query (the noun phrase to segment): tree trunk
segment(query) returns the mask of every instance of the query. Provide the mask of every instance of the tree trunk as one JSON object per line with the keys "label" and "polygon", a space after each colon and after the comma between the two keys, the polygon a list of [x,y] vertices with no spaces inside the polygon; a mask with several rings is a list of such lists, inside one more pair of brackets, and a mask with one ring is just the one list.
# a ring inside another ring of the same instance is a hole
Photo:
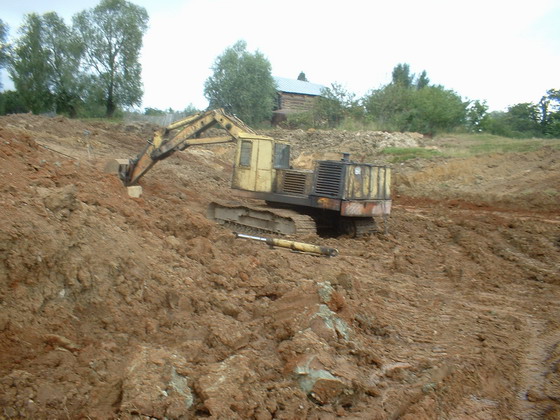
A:
{"label": "tree trunk", "polygon": [[112,118],[115,112],[116,108],[116,107],[111,97],[107,100],[106,109],[106,117],[108,118]]}
{"label": "tree trunk", "polygon": [[111,80],[108,91],[108,93],[106,105],[106,117],[108,118],[112,118],[115,112],[116,108],[116,106],[114,100],[114,85],[112,80]]}

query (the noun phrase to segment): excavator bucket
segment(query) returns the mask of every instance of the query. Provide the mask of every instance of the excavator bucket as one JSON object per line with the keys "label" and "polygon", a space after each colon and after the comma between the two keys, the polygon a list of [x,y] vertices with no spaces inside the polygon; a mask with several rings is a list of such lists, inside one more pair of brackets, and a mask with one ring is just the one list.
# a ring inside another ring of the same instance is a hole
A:
{"label": "excavator bucket", "polygon": [[[109,173],[116,174],[120,177],[123,182],[130,169],[131,163],[129,159],[113,159],[106,162],[104,170],[105,173]],[[132,186],[127,186],[127,190],[128,194],[131,198],[139,198],[142,193],[142,187],[138,185]]]}
{"label": "excavator bucket", "polygon": [[110,173],[119,175],[121,173],[126,173],[130,164],[130,163],[129,159],[112,159],[108,161],[107,161],[105,165],[104,172],[106,173]]}

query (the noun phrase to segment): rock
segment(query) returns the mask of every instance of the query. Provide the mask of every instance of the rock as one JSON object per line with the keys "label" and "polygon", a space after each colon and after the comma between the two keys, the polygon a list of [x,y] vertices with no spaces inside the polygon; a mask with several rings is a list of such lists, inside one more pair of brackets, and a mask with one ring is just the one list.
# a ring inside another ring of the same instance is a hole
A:
{"label": "rock", "polygon": [[346,322],[337,316],[335,312],[331,311],[327,305],[321,303],[318,307],[317,312],[311,317],[309,325],[312,330],[319,336],[328,341],[332,339],[338,339],[339,337],[345,340],[349,340],[350,328]]}
{"label": "rock", "polygon": [[142,186],[137,185],[135,186],[131,186],[127,187],[127,192],[130,198],[139,198],[142,194]]}
{"label": "rock", "polygon": [[37,193],[43,200],[45,207],[55,213],[64,211],[64,212],[68,213],[76,209],[79,203],[76,197],[76,187],[73,185],[69,185],[61,188],[49,188],[37,187]]}
{"label": "rock", "polygon": [[80,347],[65,337],[59,335],[53,334],[48,334],[44,336],[44,341],[48,344],[54,347],[61,347],[70,351],[76,351],[80,349]]}
{"label": "rock", "polygon": [[182,241],[176,237],[172,235],[165,237],[165,241],[169,244],[171,248],[176,249],[180,249],[182,245]]}
{"label": "rock", "polygon": [[339,397],[344,394],[352,394],[353,391],[350,385],[346,384],[345,380],[335,376],[327,370],[315,355],[307,356],[293,369],[301,389],[318,402],[322,404],[333,403]]}
{"label": "rock", "polygon": [[251,332],[240,322],[228,316],[220,316],[220,322],[215,325],[211,326],[210,330],[214,339],[233,350],[237,350],[247,345],[251,340]]}
{"label": "rock", "polygon": [[[235,402],[245,400],[250,398],[247,392],[257,380],[257,375],[255,372],[255,367],[251,365],[253,359],[247,357],[243,355],[234,355],[219,363],[215,363],[209,366],[209,370],[207,374],[202,376],[196,383],[196,390],[203,400],[205,406],[213,418],[225,419],[252,418],[254,414],[247,412],[240,412],[241,407],[235,408]],[[255,410],[259,405],[258,400],[250,399],[251,403],[246,405],[245,409],[252,412],[251,405]]]}
{"label": "rock", "polygon": [[[312,398],[323,404],[332,402],[339,396],[347,389],[346,385],[339,379],[335,377],[319,377],[315,382],[309,394]],[[328,372],[324,371],[325,376]]]}
{"label": "rock", "polygon": [[187,363],[183,357],[162,349],[141,346],[128,365],[122,387],[122,399],[120,410],[125,413],[136,413],[140,415],[162,418],[179,418],[186,415],[193,403],[193,397],[189,384],[189,380],[184,374],[184,370]]}

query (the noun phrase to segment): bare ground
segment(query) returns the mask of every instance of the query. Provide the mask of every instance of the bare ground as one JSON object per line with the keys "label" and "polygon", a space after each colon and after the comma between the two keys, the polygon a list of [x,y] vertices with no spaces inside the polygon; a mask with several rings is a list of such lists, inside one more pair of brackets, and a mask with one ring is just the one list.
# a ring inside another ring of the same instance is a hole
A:
{"label": "bare ground", "polygon": [[[328,419],[560,419],[560,151],[551,149],[519,155],[513,154],[448,160],[416,161],[396,167],[394,205],[390,233],[357,240],[346,238],[312,238],[319,243],[338,248],[341,256],[329,259],[274,249],[240,239],[205,218],[205,208],[213,198],[230,198],[231,146],[187,150],[157,165],[143,180],[144,193],[141,199],[129,199],[118,179],[101,171],[105,158],[134,156],[150,136],[151,126],[93,123],[17,114],[0,120],[0,418],[101,418]],[[354,138],[348,133],[274,131],[274,136],[293,139],[301,161],[345,147],[359,159],[371,156],[382,141],[419,141],[415,136],[393,139],[369,133]]]}

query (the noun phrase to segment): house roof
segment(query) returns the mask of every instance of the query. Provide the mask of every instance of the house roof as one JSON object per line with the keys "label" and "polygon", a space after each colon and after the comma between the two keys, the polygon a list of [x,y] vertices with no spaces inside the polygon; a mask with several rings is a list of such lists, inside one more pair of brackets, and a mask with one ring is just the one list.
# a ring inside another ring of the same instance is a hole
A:
{"label": "house roof", "polygon": [[273,77],[277,85],[277,89],[282,92],[291,93],[310,95],[317,96],[321,95],[321,91],[326,88],[325,86],[318,84],[302,81],[294,79],[290,79],[281,77]]}

